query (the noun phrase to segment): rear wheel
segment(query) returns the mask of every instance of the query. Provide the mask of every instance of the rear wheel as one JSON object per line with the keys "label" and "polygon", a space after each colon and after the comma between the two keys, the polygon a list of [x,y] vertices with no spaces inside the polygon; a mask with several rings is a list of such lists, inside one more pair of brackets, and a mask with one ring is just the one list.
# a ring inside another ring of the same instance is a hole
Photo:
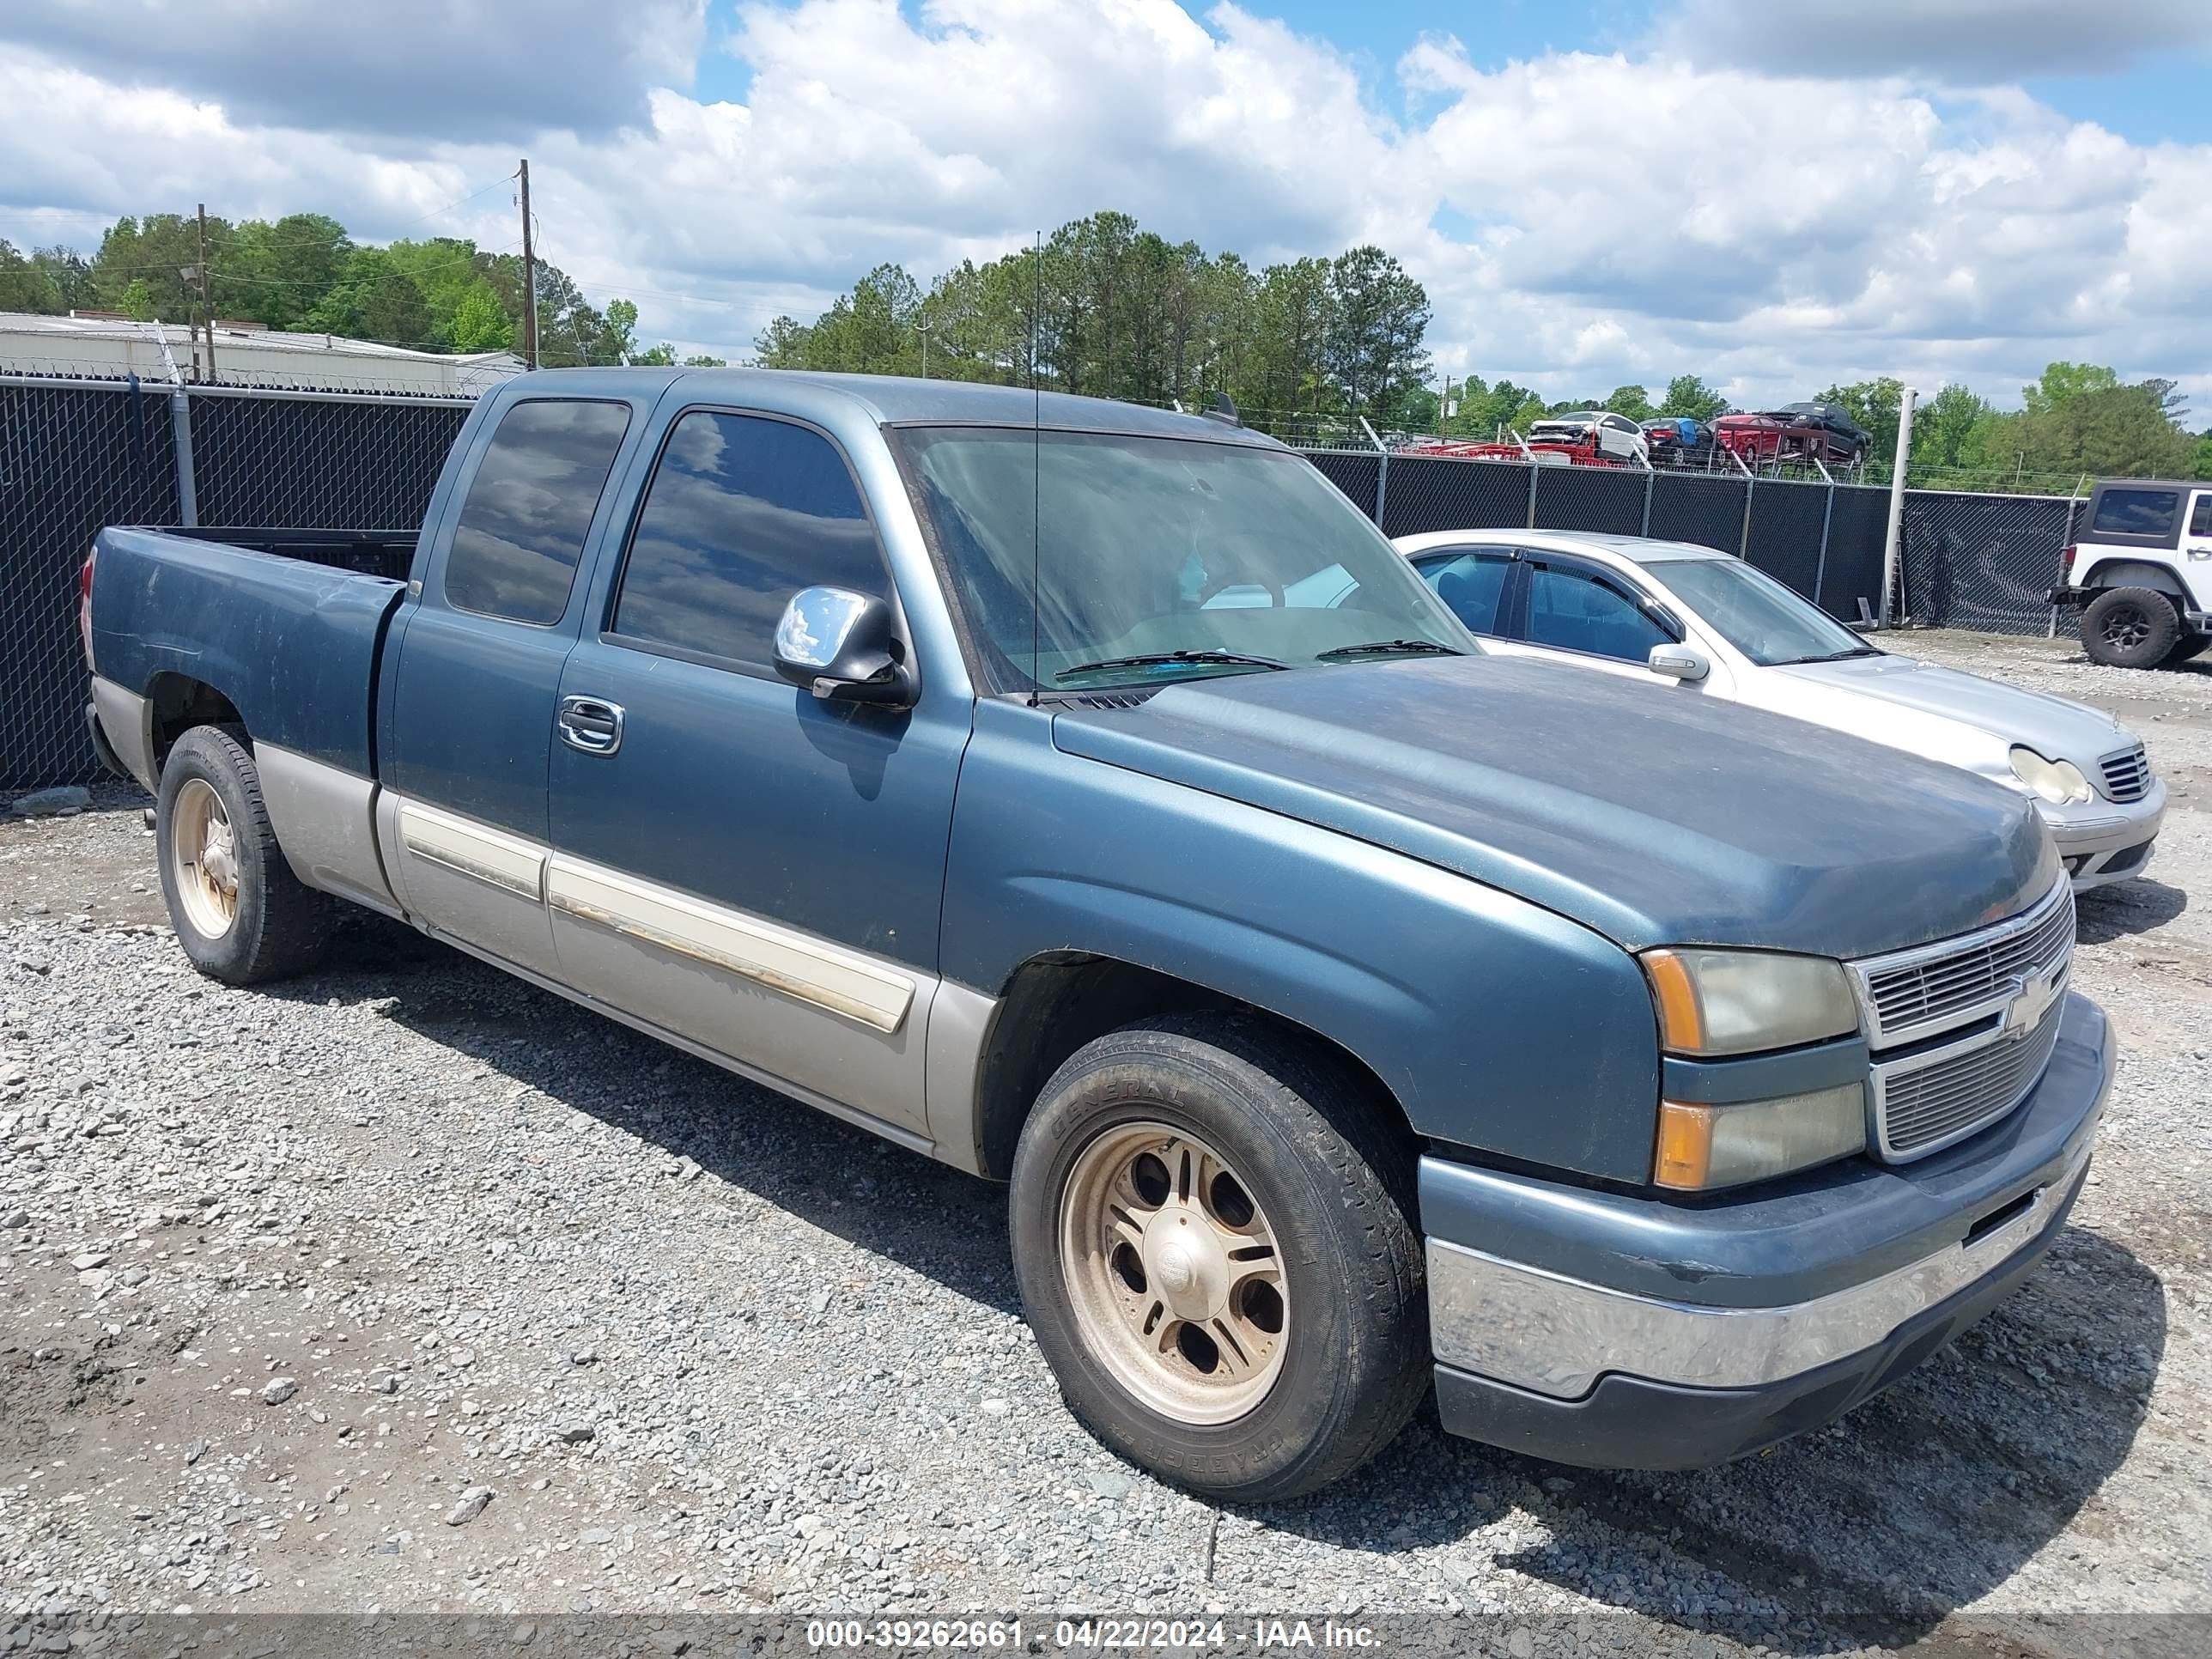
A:
{"label": "rear wheel", "polygon": [[2130,586],[2104,590],[2090,601],[2082,613],[2081,635],[2087,654],[2099,664],[2129,668],[2152,668],[2166,660],[2181,637],[2181,618],[2168,597],[2154,589]]}
{"label": "rear wheel", "polygon": [[165,899],[181,948],[200,972],[227,983],[242,985],[288,976],[313,966],[326,946],[331,921],[327,899],[299,881],[283,856],[266,815],[252,756],[235,735],[222,728],[199,726],[179,739],[164,763],[155,812],[155,837]]}
{"label": "rear wheel", "polygon": [[1071,1409],[1110,1448],[1176,1484],[1225,1499],[1267,1502],[1306,1493],[1349,1473],[1395,1437],[1426,1387],[1429,1372],[1421,1244],[1409,1220],[1413,1154],[1371,1092],[1330,1056],[1255,1018],[1182,1017],[1133,1025],[1085,1045],[1055,1073],[1024,1127],[1016,1157],[1011,1201],[1015,1264],[1026,1315]]}

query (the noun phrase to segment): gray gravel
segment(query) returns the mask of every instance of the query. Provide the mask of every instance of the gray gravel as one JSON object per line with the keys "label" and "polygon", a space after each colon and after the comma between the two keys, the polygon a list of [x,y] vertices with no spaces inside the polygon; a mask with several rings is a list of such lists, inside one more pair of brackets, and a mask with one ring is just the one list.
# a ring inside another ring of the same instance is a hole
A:
{"label": "gray gravel", "polygon": [[1015,1306],[1000,1191],[902,1152],[368,918],[321,975],[268,993],[233,993],[193,975],[163,930],[147,833],[112,793],[84,817],[0,826],[0,1609],[427,1610],[518,1616],[596,1610],[1244,1610],[1426,1614],[1496,1654],[1578,1649],[1837,1652],[1927,1641],[1948,1653],[2089,1651],[2169,1629],[2141,1616],[2212,1612],[2212,1352],[2208,1352],[2212,973],[2212,673],[2123,676],[2069,660],[2069,647],[1923,635],[1905,647],[2116,708],[2143,733],[2177,799],[2151,879],[2083,902],[2080,983],[2112,1012],[2129,1048],[2094,1182],[2045,1271],[1954,1350],[1832,1430],[1737,1466],[1688,1476],[1605,1475],[1559,1468],[1446,1438],[1425,1413],[1371,1469],[1316,1499],[1263,1511],[1223,1510],[1168,1490],[1098,1449],[1064,1412]]}

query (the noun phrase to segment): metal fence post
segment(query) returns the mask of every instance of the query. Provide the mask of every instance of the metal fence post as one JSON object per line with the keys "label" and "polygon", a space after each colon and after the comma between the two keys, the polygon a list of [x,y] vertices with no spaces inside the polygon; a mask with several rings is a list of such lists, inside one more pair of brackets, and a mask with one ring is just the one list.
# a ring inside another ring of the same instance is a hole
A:
{"label": "metal fence post", "polygon": [[1383,528],[1387,495],[1389,450],[1380,440],[1369,421],[1364,416],[1359,417],[1360,424],[1371,446],[1376,449],[1379,456],[1377,480],[1375,495],[1373,517],[1378,531]]}
{"label": "metal fence post", "polygon": [[1897,574],[1902,557],[1903,517],[1917,390],[1908,386],[1903,390],[1899,414],[1899,426],[1894,459],[1890,508],[1884,544],[1877,629],[1888,628]]}
{"label": "metal fence post", "polygon": [[1543,468],[1532,459],[1523,464],[1528,465],[1530,472],[1528,496],[1526,528],[1537,528],[1537,495],[1538,484]]}
{"label": "metal fence post", "polygon": [[1809,597],[1816,606],[1820,604],[1820,596],[1824,583],[1836,490],[1836,486],[1832,477],[1827,487],[1821,536],[1813,592]]}
{"label": "metal fence post", "polygon": [[198,522],[189,394],[181,384],[173,386],[169,398],[173,430],[179,526],[197,528]]}
{"label": "metal fence post", "polygon": [[1756,477],[1747,478],[1745,504],[1740,540],[1739,556],[1748,561],[1748,541],[1753,507],[1755,497]]}
{"label": "metal fence post", "polygon": [[1639,536],[1649,537],[1650,530],[1650,519],[1656,472],[1647,462],[1644,466],[1646,471]]}

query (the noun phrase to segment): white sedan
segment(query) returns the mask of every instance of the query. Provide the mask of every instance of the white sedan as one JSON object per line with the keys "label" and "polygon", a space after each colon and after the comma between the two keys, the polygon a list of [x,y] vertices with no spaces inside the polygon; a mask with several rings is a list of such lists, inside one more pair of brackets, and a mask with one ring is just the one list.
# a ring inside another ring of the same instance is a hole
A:
{"label": "white sedan", "polygon": [[2134,735],[2100,710],[1882,651],[1787,587],[1738,558],[1694,544],[1593,533],[1499,529],[1436,532],[1401,538],[1395,543],[1455,614],[1494,652],[1553,659],[1665,684],[1672,692],[1741,702],[1974,771],[2035,798],[2078,891],[2142,873],[2161,823],[2167,793]]}

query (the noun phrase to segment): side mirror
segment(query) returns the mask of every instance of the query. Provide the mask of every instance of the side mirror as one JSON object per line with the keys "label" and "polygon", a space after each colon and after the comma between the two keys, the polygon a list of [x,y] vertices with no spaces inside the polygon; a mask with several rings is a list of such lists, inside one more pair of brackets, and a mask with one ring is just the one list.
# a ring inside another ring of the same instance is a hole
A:
{"label": "side mirror", "polygon": [[1705,653],[1687,645],[1664,643],[1652,647],[1647,656],[1647,667],[1654,674],[1686,683],[1694,683],[1705,679],[1711,672],[1711,661]]}
{"label": "side mirror", "polygon": [[914,680],[894,629],[890,608],[884,599],[831,586],[812,586],[796,593],[785,608],[774,637],[775,665],[781,676],[820,699],[896,708],[910,707],[914,701]]}

